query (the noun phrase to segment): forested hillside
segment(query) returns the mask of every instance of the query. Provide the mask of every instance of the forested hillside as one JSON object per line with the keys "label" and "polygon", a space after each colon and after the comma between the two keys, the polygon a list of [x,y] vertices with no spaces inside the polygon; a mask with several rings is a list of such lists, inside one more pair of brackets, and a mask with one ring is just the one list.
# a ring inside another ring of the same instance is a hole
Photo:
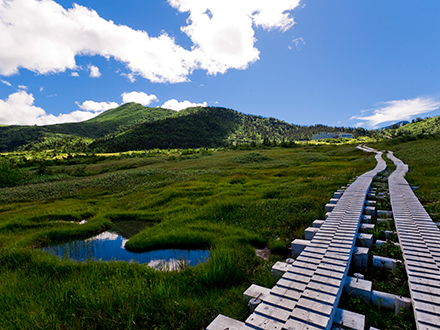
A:
{"label": "forested hillside", "polygon": [[351,132],[357,135],[364,135],[369,133],[361,128],[357,130],[346,128],[327,127],[322,125],[306,126],[292,125],[274,118],[266,118],[250,115],[246,115],[230,109],[209,107],[200,107],[196,108],[189,108],[180,112],[177,116],[173,116],[162,120],[147,122],[137,126],[119,135],[96,140],[88,148],[94,152],[111,152],[159,148],[163,149],[176,148],[221,147],[236,144],[258,144],[272,142],[279,143],[283,141],[289,141],[305,139],[310,139],[312,135],[322,131],[340,132],[339,131]]}
{"label": "forested hillside", "polygon": [[416,118],[410,123],[404,126],[399,127],[395,127],[391,126],[391,128],[383,130],[377,133],[380,138],[391,138],[401,136],[413,137],[419,135],[438,135],[440,132],[440,116],[430,118],[428,117],[424,119],[420,118]]}
{"label": "forested hillside", "polygon": [[[71,123],[42,126],[6,126],[0,127],[0,152],[11,151],[15,150],[20,147],[27,146],[23,149],[32,150],[46,148],[52,149],[58,146],[68,147],[71,140],[78,141],[78,138],[93,139],[120,133],[136,125],[141,123],[163,119],[178,114],[176,111],[160,108],[153,108],[145,107],[137,103],[128,103],[114,109],[109,110],[98,116],[87,121],[76,123]],[[87,144],[84,139],[79,139],[82,141],[80,149],[74,149],[81,152]]]}
{"label": "forested hillside", "polygon": [[198,107],[177,111],[160,108],[150,108],[134,103],[128,103],[114,109],[109,110],[94,118],[84,122],[42,126],[6,126],[0,127],[0,152],[19,150],[31,150],[35,151],[52,150],[63,152],[112,152],[132,150],[140,150],[156,148],[180,148],[219,147],[240,144],[280,143],[283,141],[308,140],[315,134],[322,132],[346,132],[353,133],[355,137],[367,135],[372,133],[361,128],[328,127],[323,125],[305,126],[290,124],[277,119],[244,114],[230,109],[214,107]]}

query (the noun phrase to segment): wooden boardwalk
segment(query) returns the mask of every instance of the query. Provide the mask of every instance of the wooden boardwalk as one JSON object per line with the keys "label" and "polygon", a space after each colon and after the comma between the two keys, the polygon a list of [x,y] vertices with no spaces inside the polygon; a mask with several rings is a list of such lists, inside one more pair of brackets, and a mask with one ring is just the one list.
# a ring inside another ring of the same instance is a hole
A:
{"label": "wooden boardwalk", "polygon": [[414,313],[417,326],[417,329],[440,329],[440,232],[411,189],[404,177],[409,167],[394,156],[392,152],[388,152],[388,156],[398,168],[388,177],[390,196],[395,223],[405,262]]}
{"label": "wooden boardwalk", "polygon": [[331,329],[346,279],[355,244],[357,234],[364,207],[366,197],[374,177],[386,168],[386,164],[382,157],[382,153],[376,153],[377,165],[375,169],[360,176],[346,189],[331,213],[322,225],[309,244],[292,264],[286,267],[286,272],[268,294],[262,296],[262,301],[244,323],[220,315],[208,326],[207,330],[248,330],[252,329],[279,330],[316,330]]}

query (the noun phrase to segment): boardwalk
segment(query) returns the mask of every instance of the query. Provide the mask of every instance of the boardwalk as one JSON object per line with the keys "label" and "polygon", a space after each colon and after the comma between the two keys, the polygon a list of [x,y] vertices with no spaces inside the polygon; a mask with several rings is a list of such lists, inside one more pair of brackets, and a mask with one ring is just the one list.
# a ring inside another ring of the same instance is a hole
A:
{"label": "boardwalk", "polygon": [[417,329],[440,329],[440,232],[411,189],[404,176],[408,170],[408,166],[398,159],[389,151],[388,156],[398,168],[388,178],[389,183],[390,195],[394,219],[405,262]]}
{"label": "boardwalk", "polygon": [[262,298],[262,302],[244,323],[233,320],[220,315],[208,326],[207,330],[217,330],[221,329],[238,330],[263,329],[279,330],[283,329],[292,330],[316,330],[331,329],[339,301],[347,275],[364,206],[365,200],[373,178],[380,172],[386,169],[386,165],[380,152],[376,154],[377,165],[375,169],[362,175],[346,189],[331,213],[309,244],[299,256],[292,265],[286,266],[286,272],[273,288]]}

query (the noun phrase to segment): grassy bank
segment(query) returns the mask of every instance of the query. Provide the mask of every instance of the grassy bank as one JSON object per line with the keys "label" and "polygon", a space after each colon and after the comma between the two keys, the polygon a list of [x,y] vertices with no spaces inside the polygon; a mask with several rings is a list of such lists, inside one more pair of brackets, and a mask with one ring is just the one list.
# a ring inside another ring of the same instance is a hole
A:
{"label": "grassy bank", "polygon": [[[243,320],[249,315],[241,294],[252,283],[270,287],[275,283],[270,274],[271,265],[288,253],[287,247],[293,238],[302,238],[304,229],[316,219],[324,218],[324,205],[335,190],[352,178],[375,167],[374,158],[350,146],[316,146],[176,154],[160,153],[146,157],[119,158],[111,157],[103,161],[68,165],[46,162],[44,173],[38,171],[41,164],[19,168],[28,181],[14,186],[0,189],[0,311],[0,328],[11,329],[59,328],[68,329],[86,328],[95,329],[203,329],[220,313]],[[128,250],[143,251],[169,247],[194,248],[202,247],[211,249],[211,258],[206,263],[193,268],[185,268],[180,271],[161,272],[143,265],[120,262],[95,262],[79,263],[55,258],[33,248],[81,237],[88,237],[123,221],[139,221],[148,224],[144,230],[130,238],[126,244]],[[274,253],[268,262],[255,257],[255,248],[268,246]],[[84,219],[88,221],[84,226],[76,223]]]}

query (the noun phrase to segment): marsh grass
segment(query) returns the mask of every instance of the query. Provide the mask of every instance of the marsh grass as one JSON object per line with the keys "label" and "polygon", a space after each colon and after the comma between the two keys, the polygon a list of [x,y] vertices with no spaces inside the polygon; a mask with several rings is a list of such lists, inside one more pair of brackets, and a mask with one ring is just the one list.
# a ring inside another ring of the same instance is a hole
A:
{"label": "marsh grass", "polygon": [[[185,154],[158,153],[154,155],[135,154],[131,158],[113,156],[95,163],[53,166],[82,166],[85,176],[49,174],[46,180],[0,189],[0,311],[0,328],[11,329],[59,328],[66,329],[88,328],[93,329],[203,329],[220,313],[241,320],[247,317],[248,311],[241,295],[251,283],[271,287],[275,284],[269,272],[272,264],[286,254],[291,239],[303,237],[304,230],[316,219],[324,218],[324,205],[335,190],[352,178],[375,167],[375,160],[352,146],[318,145],[290,149],[274,148],[251,150],[220,150],[205,153],[189,151]],[[125,247],[136,252],[165,248],[206,248],[211,250],[211,257],[207,262],[196,267],[184,267],[179,271],[158,271],[137,263],[115,262],[91,262],[79,263],[54,257],[32,248],[90,236],[108,229],[132,235]],[[263,261],[255,256],[255,249],[266,246],[272,250],[270,261]],[[47,172],[59,170],[46,165]],[[80,220],[88,220],[85,224],[79,225]]]}
{"label": "marsh grass", "polygon": [[238,163],[248,163],[268,161],[272,159],[267,156],[256,152],[251,152],[240,156],[234,157],[232,159],[233,162]]}
{"label": "marsh grass", "polygon": [[239,254],[235,251],[219,250],[211,251],[215,255],[207,264],[194,268],[187,268],[179,272],[163,272],[139,265],[122,262],[95,263],[91,262],[79,263],[68,261],[58,261],[41,252],[26,249],[2,251],[0,258],[2,265],[2,278],[8,282],[8,287],[2,287],[0,303],[2,311],[0,319],[3,328],[18,328],[22,329],[41,328],[61,328],[76,329],[81,328],[98,329],[102,328],[119,329],[135,328],[182,329],[200,329],[218,314],[220,310],[241,319],[246,312],[241,296],[245,287],[240,285],[245,278],[247,265],[239,265],[252,255]]}
{"label": "marsh grass", "polygon": [[372,327],[385,330],[415,330],[414,316],[412,309],[402,310],[396,317],[394,310],[386,309],[374,304],[367,302],[359,297],[354,297],[347,293],[343,293],[339,303],[339,308],[349,310],[360,314],[365,315],[366,321],[365,329]]}
{"label": "marsh grass", "polygon": [[394,244],[394,240],[388,240],[383,244],[379,246],[374,245],[370,252],[370,255],[376,255],[399,260],[403,260],[403,255],[400,246]]}

